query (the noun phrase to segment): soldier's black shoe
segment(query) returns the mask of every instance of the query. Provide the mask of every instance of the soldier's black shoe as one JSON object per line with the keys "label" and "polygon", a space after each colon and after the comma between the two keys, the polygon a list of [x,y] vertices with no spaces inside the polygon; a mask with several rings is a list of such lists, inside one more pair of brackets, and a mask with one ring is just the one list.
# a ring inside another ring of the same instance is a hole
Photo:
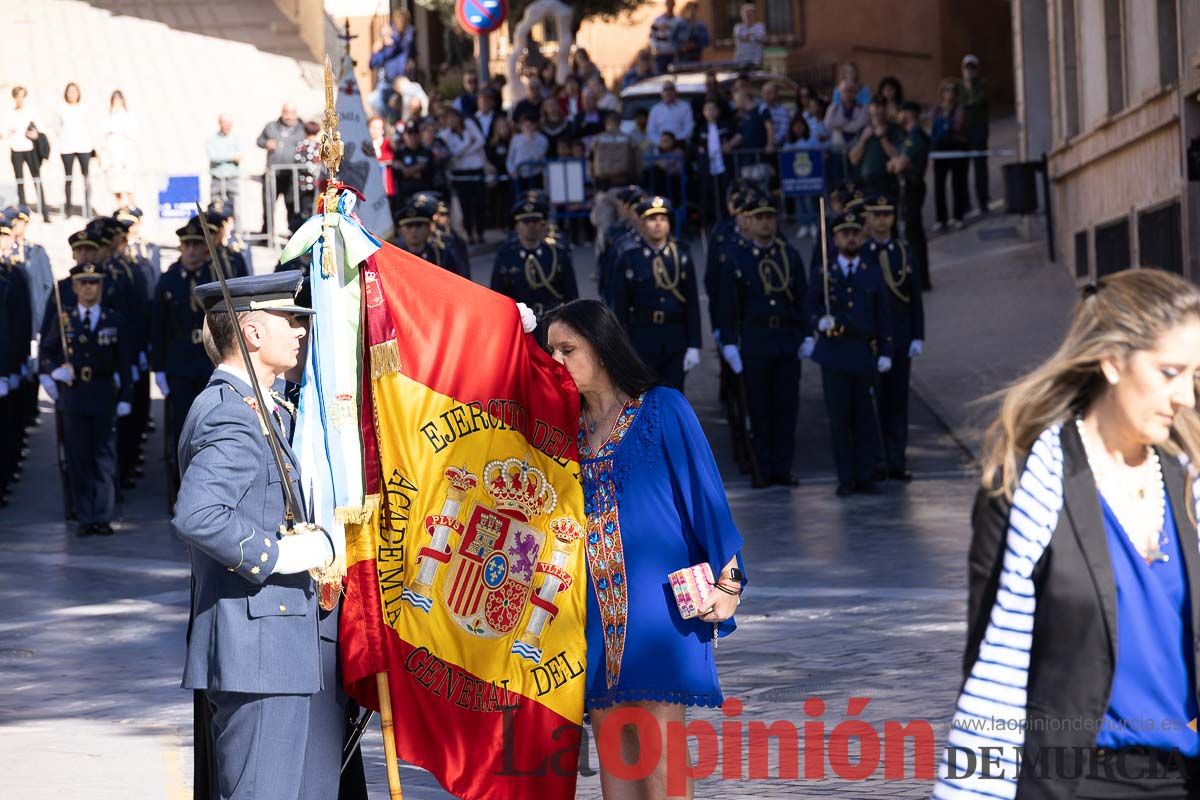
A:
{"label": "soldier's black shoe", "polygon": [[910,482],[913,478],[913,473],[906,468],[899,468],[895,469],[891,469],[887,472],[890,479],[905,482]]}
{"label": "soldier's black shoe", "polygon": [[842,482],[837,485],[835,494],[839,497],[846,497],[851,495],[855,490],[855,485],[851,482]]}
{"label": "soldier's black shoe", "polygon": [[76,533],[80,537],[86,537],[95,534],[95,526],[91,524],[82,524],[78,526]]}
{"label": "soldier's black shoe", "polygon": [[870,495],[878,495],[882,494],[882,490],[875,482],[869,481],[856,483],[855,491],[861,494]]}
{"label": "soldier's black shoe", "polygon": [[771,480],[776,485],[788,487],[794,487],[799,485],[799,479],[789,473],[778,473],[773,475]]}
{"label": "soldier's black shoe", "polygon": [[773,485],[772,481],[765,478],[752,480],[752,489],[759,489],[768,488]]}
{"label": "soldier's black shoe", "polygon": [[95,535],[110,536],[114,534],[114,531],[110,524],[106,523],[93,526],[93,532]]}

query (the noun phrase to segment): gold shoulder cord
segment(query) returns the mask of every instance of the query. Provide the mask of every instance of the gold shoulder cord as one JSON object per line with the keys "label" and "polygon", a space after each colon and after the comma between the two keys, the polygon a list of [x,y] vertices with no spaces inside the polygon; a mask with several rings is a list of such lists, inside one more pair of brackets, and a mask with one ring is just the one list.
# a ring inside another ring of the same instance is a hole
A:
{"label": "gold shoulder cord", "polygon": [[900,287],[905,282],[908,269],[908,261],[903,248],[900,249],[903,256],[902,269],[900,280],[895,279],[890,268],[890,261],[886,249],[880,252],[880,261],[885,281],[893,294],[905,304],[911,303],[911,297],[902,292]]}
{"label": "gold shoulder cord", "polygon": [[540,262],[536,255],[536,251],[527,253],[525,261],[525,278],[531,289],[535,291],[544,289],[551,293],[553,297],[561,302],[564,298],[553,285],[553,281],[558,271],[557,246],[549,245],[552,256],[552,263],[548,274],[544,271]]}
{"label": "gold shoulder cord", "polygon": [[670,292],[681,302],[686,303],[686,299],[679,289],[679,284],[682,277],[682,271],[675,242],[670,240],[667,250],[675,267],[673,276],[668,270],[661,256],[656,255],[652,263],[652,270],[657,288]]}
{"label": "gold shoulder cord", "polygon": [[[769,257],[758,264],[759,277],[765,294],[770,295],[781,291],[785,294],[790,302],[796,302],[790,288],[790,262],[786,250],[786,246],[781,245],[779,249],[783,265],[782,269]],[[781,283],[777,288],[771,278],[771,273],[780,277]]]}

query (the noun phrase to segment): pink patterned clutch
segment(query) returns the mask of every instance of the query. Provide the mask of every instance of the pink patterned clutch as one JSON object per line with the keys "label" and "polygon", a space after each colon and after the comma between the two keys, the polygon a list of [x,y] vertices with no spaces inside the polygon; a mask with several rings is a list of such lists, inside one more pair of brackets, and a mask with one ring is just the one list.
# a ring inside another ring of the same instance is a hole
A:
{"label": "pink patterned clutch", "polygon": [[682,619],[691,619],[698,616],[711,605],[710,601],[713,591],[713,573],[707,561],[670,573],[668,578]]}

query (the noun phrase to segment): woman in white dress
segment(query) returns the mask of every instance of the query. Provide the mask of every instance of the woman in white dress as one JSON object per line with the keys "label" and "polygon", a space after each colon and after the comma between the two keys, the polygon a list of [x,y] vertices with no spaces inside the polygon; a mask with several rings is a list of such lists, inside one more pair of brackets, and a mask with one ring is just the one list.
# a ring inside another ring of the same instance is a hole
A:
{"label": "woman in white dress", "polygon": [[65,86],[63,101],[57,109],[57,129],[58,147],[63,164],[65,183],[64,216],[72,216],[72,199],[74,184],[74,163],[78,162],[83,184],[81,212],[84,217],[91,217],[90,198],[89,167],[94,147],[92,139],[90,121],[90,108],[81,101],[81,93],[78,84],[71,82]]}
{"label": "woman in white dress", "polygon": [[136,206],[133,195],[132,174],[134,170],[138,124],[136,116],[128,110],[122,90],[115,90],[110,97],[110,109],[104,130],[104,142],[100,158],[117,208]]}

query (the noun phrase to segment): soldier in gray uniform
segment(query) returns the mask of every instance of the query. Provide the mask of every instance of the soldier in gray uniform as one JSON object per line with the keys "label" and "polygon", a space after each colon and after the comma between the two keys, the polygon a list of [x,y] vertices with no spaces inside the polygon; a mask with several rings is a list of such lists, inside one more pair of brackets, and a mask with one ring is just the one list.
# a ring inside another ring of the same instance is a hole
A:
{"label": "soldier in gray uniform", "polygon": [[[336,613],[322,614],[310,570],[328,565],[336,556],[333,540],[321,529],[307,529],[285,536],[284,479],[303,508],[299,464],[288,443],[290,413],[270,387],[297,363],[305,317],[313,312],[295,301],[303,279],[299,271],[229,279],[239,329],[231,323],[217,284],[199,285],[194,293],[206,310],[203,345],[217,367],[205,389],[195,398],[180,434],[178,458],[182,476],[172,526],[189,547],[194,587],[183,689],[204,689],[211,712],[216,797],[226,800],[326,800],[337,797],[347,707],[336,676]],[[280,440],[286,464],[281,476],[256,406],[251,379],[262,387],[268,420]],[[255,375],[247,375],[236,343],[240,331],[246,342]]]}

